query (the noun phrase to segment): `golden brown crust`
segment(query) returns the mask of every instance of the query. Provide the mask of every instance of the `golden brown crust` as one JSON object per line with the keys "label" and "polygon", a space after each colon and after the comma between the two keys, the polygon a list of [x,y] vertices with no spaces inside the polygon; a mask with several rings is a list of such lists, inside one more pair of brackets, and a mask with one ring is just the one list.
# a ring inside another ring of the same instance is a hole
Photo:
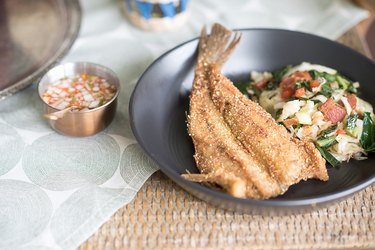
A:
{"label": "golden brown crust", "polygon": [[323,180],[329,180],[325,166],[325,161],[311,143],[292,138],[285,128],[277,123],[262,107],[245,97],[220,71],[220,66],[238,43],[239,39],[235,38],[228,46],[230,31],[215,25],[210,38],[203,31],[199,49],[199,54],[190,101],[190,109],[188,119],[188,129],[196,150],[194,157],[201,174],[188,174],[182,175],[187,179],[198,182],[210,182],[218,184],[227,192],[235,197],[264,199],[283,194],[289,186],[309,178],[317,178]]}

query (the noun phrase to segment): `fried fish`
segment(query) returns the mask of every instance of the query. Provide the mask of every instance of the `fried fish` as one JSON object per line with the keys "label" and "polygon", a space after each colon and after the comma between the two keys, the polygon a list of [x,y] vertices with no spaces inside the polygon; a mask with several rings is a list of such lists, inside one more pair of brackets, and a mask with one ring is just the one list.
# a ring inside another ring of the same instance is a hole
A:
{"label": "fried fish", "polygon": [[188,118],[188,131],[193,141],[195,149],[194,159],[201,174],[182,174],[184,178],[195,182],[208,183],[219,185],[226,192],[236,197],[245,198],[267,199],[284,193],[291,185],[310,178],[315,178],[325,181],[329,179],[325,165],[325,161],[313,143],[293,138],[283,126],[277,124],[273,118],[260,106],[246,97],[234,86],[232,82],[221,73],[221,67],[240,41],[240,36],[227,29],[219,24],[214,24],[210,36],[203,28],[199,44],[198,56],[192,90],[190,97],[190,108]]}

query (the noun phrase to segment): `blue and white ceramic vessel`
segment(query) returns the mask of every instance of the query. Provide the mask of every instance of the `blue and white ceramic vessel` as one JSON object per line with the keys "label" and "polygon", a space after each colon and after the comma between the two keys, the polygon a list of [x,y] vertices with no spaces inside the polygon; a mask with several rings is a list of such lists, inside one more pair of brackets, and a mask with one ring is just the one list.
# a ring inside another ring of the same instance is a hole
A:
{"label": "blue and white ceramic vessel", "polygon": [[131,22],[136,26],[146,30],[166,30],[175,28],[183,24],[186,20],[188,16],[188,4],[189,0],[125,0],[125,10],[128,17]]}

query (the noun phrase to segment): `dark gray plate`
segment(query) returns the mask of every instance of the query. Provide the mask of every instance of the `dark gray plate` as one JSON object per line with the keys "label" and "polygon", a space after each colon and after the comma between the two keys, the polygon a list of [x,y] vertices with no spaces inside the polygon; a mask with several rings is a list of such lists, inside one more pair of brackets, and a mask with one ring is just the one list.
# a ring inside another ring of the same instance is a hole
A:
{"label": "dark gray plate", "polygon": [[[301,212],[332,201],[337,201],[362,189],[375,182],[375,155],[371,155],[366,161],[358,161],[352,160],[348,163],[341,164],[339,168],[328,167],[330,179],[327,183],[315,180],[303,181],[293,186],[284,195],[268,200],[237,199],[221,192],[210,189],[202,185],[184,180],[179,176],[187,170],[191,172],[198,172],[193,157],[194,152],[192,142],[187,133],[186,120],[186,114],[189,102],[189,93],[191,88],[196,57],[197,38],[179,46],[168,52],[155,61],[145,72],[140,79],[133,93],[130,103],[131,126],[138,141],[149,156],[158,163],[161,170],[168,176],[182,187],[199,198],[217,206],[232,210],[248,212],[252,211],[269,213],[280,212]],[[367,58],[353,50],[335,42],[319,37],[308,34],[283,30],[255,29],[242,30],[242,39],[235,51],[223,68],[223,73],[233,80],[241,80],[248,79],[251,70],[274,70],[289,64],[298,64],[304,61],[325,65],[336,69],[348,77],[361,83],[361,97],[375,105],[375,64]]]}
{"label": "dark gray plate", "polygon": [[79,30],[81,19],[81,12],[78,0],[39,0],[35,1],[25,0],[4,0],[0,2],[0,39],[0,100],[33,83],[66,54],[76,38]]}

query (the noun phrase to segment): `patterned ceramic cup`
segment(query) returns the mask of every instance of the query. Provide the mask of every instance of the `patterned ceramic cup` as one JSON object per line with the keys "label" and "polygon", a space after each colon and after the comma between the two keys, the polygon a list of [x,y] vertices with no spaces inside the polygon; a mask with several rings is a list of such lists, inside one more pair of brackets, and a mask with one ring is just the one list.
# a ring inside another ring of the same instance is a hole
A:
{"label": "patterned ceramic cup", "polygon": [[188,3],[189,0],[124,0],[125,12],[130,22],[136,26],[145,30],[151,30],[155,31],[170,30],[182,25],[187,19],[189,14]]}

